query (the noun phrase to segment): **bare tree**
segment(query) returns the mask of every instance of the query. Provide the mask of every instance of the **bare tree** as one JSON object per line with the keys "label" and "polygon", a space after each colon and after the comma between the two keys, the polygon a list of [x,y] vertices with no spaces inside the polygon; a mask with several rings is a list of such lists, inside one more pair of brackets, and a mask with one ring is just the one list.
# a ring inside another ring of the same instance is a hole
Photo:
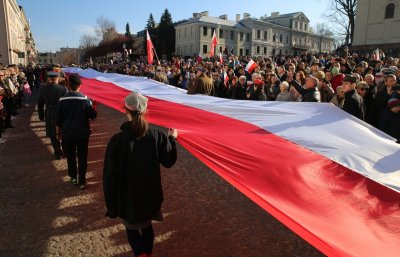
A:
{"label": "bare tree", "polygon": [[98,42],[98,38],[96,36],[92,35],[89,35],[85,34],[81,36],[80,41],[80,46],[84,49],[85,49],[96,46]]}
{"label": "bare tree", "polygon": [[317,23],[316,26],[315,31],[312,31],[315,33],[319,35],[324,36],[330,37],[334,34],[327,23]]}
{"label": "bare tree", "polygon": [[353,40],[355,24],[356,10],[357,0],[331,0],[329,10],[330,14],[329,15],[330,20],[340,25],[343,30],[342,34],[346,33],[345,40],[345,44],[351,44]]}
{"label": "bare tree", "polygon": [[115,22],[111,21],[103,16],[101,16],[97,18],[97,26],[95,29],[95,31],[98,37],[104,42],[109,41],[115,38],[118,34],[116,30],[116,27]]}

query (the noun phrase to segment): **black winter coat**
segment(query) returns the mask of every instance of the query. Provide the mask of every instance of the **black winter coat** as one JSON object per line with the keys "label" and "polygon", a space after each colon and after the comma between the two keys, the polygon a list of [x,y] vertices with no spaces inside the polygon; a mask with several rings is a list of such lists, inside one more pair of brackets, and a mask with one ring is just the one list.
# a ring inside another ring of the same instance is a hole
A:
{"label": "black winter coat", "polygon": [[345,93],[345,98],[343,108],[343,110],[356,117],[362,120],[365,120],[364,106],[362,97],[354,90]]}
{"label": "black winter coat", "polygon": [[163,200],[163,196],[160,172],[160,164],[167,168],[171,167],[175,164],[177,157],[177,153],[175,141],[173,137],[167,137],[167,135],[159,130],[150,128],[142,139],[135,139],[131,130],[131,122],[125,122],[121,127],[122,132],[113,135],[108,144],[105,156],[103,172],[103,187],[108,216],[112,218],[119,217],[133,224],[141,223],[149,220],[155,216],[160,210]]}
{"label": "black winter coat", "polygon": [[379,124],[379,129],[398,140],[399,143],[400,139],[400,113],[395,113],[387,109],[384,113],[384,114]]}

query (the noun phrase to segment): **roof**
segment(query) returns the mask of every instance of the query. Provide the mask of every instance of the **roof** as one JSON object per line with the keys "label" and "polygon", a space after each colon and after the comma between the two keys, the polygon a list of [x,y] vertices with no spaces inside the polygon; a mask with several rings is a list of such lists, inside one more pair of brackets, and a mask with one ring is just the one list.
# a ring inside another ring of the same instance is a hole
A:
{"label": "roof", "polygon": [[291,18],[296,17],[304,13],[300,12],[293,12],[295,13],[291,13],[279,15],[279,16],[274,18],[272,17],[271,16],[266,18],[266,19],[270,19],[285,18]]}
{"label": "roof", "polygon": [[185,22],[178,24],[175,26],[180,26],[192,23],[201,22],[215,24],[221,25],[238,28],[246,28],[244,25],[239,22],[234,21],[230,20],[221,19],[217,17],[207,16],[200,16],[202,17],[192,18],[191,18]]}

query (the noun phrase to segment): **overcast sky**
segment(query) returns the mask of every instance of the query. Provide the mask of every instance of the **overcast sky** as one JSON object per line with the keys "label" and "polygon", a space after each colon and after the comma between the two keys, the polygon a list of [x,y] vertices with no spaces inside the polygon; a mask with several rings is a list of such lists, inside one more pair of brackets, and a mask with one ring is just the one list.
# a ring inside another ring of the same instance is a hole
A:
{"label": "overcast sky", "polygon": [[94,34],[94,29],[97,17],[103,16],[115,22],[119,32],[124,33],[126,22],[130,23],[132,33],[143,30],[150,13],[152,13],[157,23],[165,8],[168,8],[174,21],[190,18],[193,12],[209,11],[210,16],[228,15],[228,19],[234,20],[237,13],[242,15],[246,12],[257,18],[278,10],[281,14],[302,11],[310,20],[312,26],[319,22],[327,22],[324,14],[328,8],[329,0],[288,0],[274,1],[266,0],[262,1],[248,0],[220,0],[216,1],[206,0],[199,1],[183,0],[163,1],[151,0],[147,1],[119,0],[114,1],[106,0],[42,0],[38,1],[28,0],[17,0],[18,4],[22,6],[31,22],[31,26],[38,49],[42,52],[49,51],[55,52],[61,47],[78,47],[81,34]]}

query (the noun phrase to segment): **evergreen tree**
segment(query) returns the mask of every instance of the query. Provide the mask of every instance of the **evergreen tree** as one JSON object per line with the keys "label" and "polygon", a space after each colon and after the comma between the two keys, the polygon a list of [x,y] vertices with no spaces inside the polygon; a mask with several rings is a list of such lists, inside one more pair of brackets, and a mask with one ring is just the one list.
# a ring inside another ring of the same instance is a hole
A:
{"label": "evergreen tree", "polygon": [[131,34],[129,22],[126,24],[126,29],[125,36],[128,38],[132,38],[132,34]]}
{"label": "evergreen tree", "polygon": [[154,18],[151,12],[150,14],[145,28],[144,39],[144,53],[147,54],[147,37],[146,39],[147,34],[146,31],[148,31],[150,35],[154,46],[156,47],[157,44],[156,39],[156,26]]}
{"label": "evergreen tree", "polygon": [[171,15],[168,10],[169,9],[165,9],[164,12],[161,17],[159,25],[157,29],[158,47],[156,47],[156,51],[157,50],[159,55],[167,55],[168,58],[171,58],[173,53],[175,49],[175,29],[173,24]]}

